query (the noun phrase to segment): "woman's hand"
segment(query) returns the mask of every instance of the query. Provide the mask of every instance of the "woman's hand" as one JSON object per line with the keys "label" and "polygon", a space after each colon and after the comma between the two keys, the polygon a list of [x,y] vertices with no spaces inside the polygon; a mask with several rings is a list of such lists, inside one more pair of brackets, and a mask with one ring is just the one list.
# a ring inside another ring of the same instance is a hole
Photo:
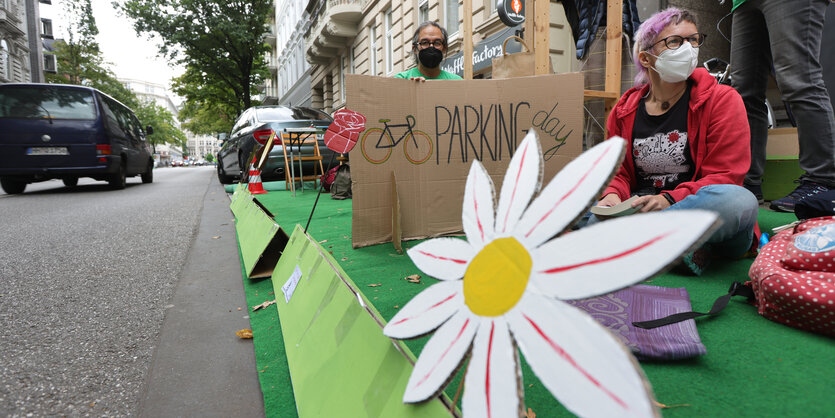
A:
{"label": "woman's hand", "polygon": [[645,195],[647,196],[642,196],[637,199],[632,203],[632,207],[642,205],[644,206],[638,211],[642,213],[663,210],[671,206],[669,202],[663,195]]}
{"label": "woman's hand", "polygon": [[604,207],[611,207],[621,203],[621,200],[617,194],[613,193],[609,193],[600,200],[597,204],[597,206]]}

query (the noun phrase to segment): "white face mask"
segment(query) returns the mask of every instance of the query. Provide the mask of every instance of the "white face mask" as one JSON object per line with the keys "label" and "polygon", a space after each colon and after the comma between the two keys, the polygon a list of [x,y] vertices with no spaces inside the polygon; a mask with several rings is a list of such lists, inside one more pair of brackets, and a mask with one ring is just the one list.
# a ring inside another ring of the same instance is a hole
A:
{"label": "white face mask", "polygon": [[667,49],[657,56],[649,54],[657,58],[655,67],[650,67],[657,72],[662,80],[666,82],[673,83],[684,81],[692,74],[696,67],[698,62],[698,48],[694,48],[689,42],[685,42],[682,46],[674,50]]}

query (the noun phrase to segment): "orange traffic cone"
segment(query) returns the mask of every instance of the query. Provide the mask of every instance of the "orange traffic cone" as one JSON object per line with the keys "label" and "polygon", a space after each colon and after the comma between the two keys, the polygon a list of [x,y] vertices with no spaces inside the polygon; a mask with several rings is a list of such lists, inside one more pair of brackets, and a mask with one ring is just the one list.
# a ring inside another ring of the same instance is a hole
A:
{"label": "orange traffic cone", "polygon": [[251,194],[262,194],[269,193],[263,189],[261,180],[260,171],[252,164],[250,168],[249,173],[248,189]]}

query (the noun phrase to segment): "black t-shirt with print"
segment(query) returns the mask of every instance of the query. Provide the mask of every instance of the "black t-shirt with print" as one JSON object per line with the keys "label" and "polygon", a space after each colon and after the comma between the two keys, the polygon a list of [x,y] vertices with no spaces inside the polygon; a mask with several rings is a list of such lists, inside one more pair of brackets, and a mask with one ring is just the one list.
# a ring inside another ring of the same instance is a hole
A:
{"label": "black t-shirt with print", "polygon": [[654,116],[648,114],[643,99],[639,104],[633,129],[632,144],[632,156],[636,173],[637,187],[632,194],[645,195],[658,195],[663,190],[672,190],[680,183],[691,180],[694,174],[694,166],[688,142],[687,129],[688,107],[691,87],[689,83],[686,90],[680,99],[665,114]]}

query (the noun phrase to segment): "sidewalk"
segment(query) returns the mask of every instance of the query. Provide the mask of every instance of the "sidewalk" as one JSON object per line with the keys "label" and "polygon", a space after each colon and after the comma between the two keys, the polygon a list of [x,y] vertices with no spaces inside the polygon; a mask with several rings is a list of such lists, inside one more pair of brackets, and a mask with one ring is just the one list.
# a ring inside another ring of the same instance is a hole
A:
{"label": "sidewalk", "polygon": [[243,287],[234,220],[229,208],[229,197],[215,178],[211,176],[204,198],[200,222],[172,299],[167,306],[167,311],[140,401],[139,415],[148,417],[173,416],[229,417],[234,416],[256,417],[264,415],[263,399],[257,375],[252,340],[240,340],[234,332],[250,327]]}

